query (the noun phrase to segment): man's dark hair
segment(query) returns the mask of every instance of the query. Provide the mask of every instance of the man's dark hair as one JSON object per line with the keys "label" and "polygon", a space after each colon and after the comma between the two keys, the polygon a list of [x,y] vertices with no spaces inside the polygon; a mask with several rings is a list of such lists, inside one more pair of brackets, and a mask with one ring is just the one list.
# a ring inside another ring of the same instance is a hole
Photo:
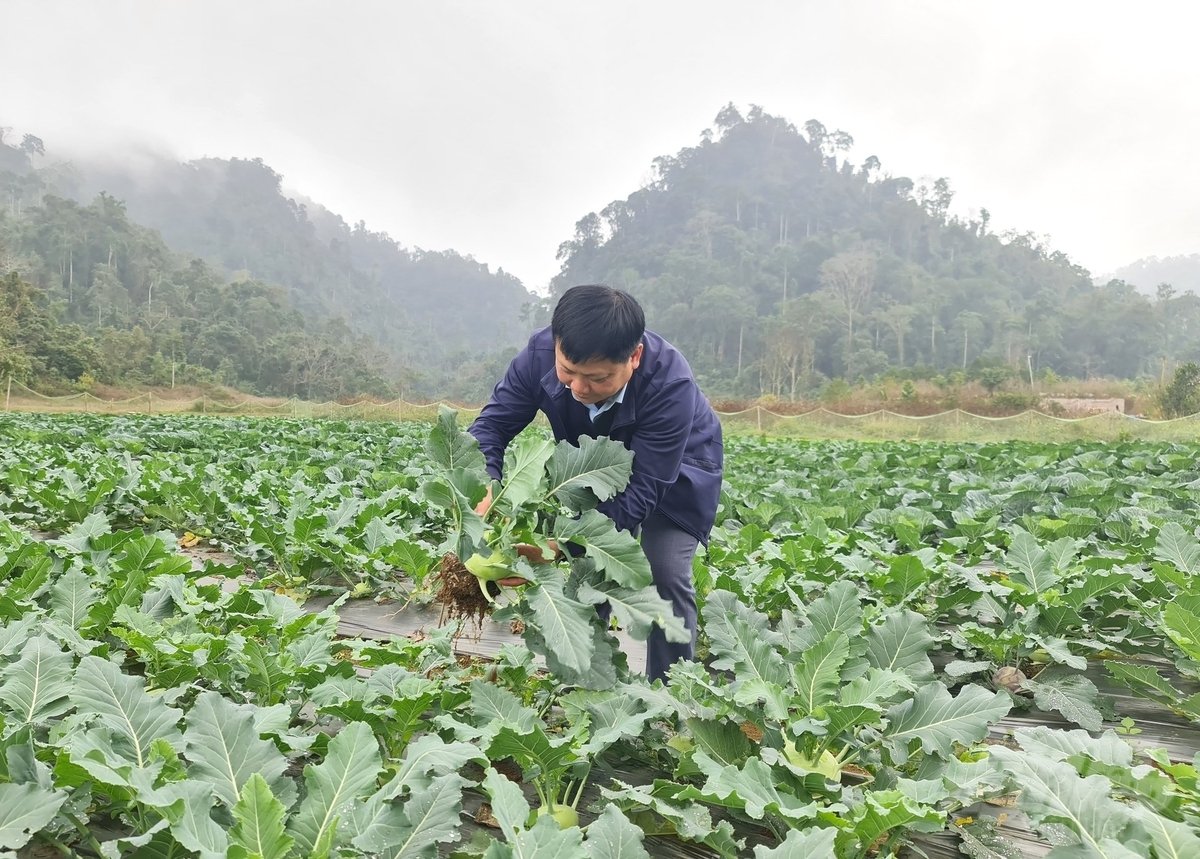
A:
{"label": "man's dark hair", "polygon": [[619,363],[628,360],[642,339],[645,328],[644,312],[638,302],[629,293],[604,285],[592,284],[572,287],[565,292],[558,302],[553,313],[551,328],[553,336],[565,357],[571,362],[580,363],[601,359]]}

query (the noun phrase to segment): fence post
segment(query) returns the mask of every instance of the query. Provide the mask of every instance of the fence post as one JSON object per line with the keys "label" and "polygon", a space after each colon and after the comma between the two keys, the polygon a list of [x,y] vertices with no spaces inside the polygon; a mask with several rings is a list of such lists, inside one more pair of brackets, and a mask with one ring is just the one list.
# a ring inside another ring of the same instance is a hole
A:
{"label": "fence post", "polygon": [[148,413],[152,415],[153,413],[153,397],[152,392],[147,392],[148,406]]}
{"label": "fence post", "polygon": [[757,430],[760,434],[762,431],[762,410],[761,406],[756,404],[756,416]]}
{"label": "fence post", "polygon": [[10,400],[12,380],[12,376],[10,374],[8,377],[7,384],[5,402],[5,411],[8,411],[10,406]]}

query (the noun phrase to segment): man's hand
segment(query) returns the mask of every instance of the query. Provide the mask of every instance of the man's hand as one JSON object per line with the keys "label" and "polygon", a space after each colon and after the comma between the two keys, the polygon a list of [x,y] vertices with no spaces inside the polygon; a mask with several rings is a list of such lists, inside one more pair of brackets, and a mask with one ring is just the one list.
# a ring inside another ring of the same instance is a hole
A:
{"label": "man's hand", "polygon": [[[560,553],[555,541],[551,540],[547,542],[552,554],[550,558],[545,557],[541,548],[531,544],[516,544],[514,548],[518,555],[524,558],[531,564],[544,564],[558,557]],[[502,587],[516,587],[529,583],[522,577],[509,577],[497,581]]]}
{"label": "man's hand", "polygon": [[491,484],[489,483],[485,497],[475,506],[475,512],[480,516],[484,518],[492,505],[493,499]]}

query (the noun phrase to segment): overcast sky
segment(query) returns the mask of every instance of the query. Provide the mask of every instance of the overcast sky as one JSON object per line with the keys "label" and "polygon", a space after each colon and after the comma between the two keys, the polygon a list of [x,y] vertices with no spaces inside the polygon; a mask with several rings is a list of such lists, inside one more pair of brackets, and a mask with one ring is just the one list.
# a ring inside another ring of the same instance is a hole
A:
{"label": "overcast sky", "polygon": [[457,249],[542,289],[557,270],[555,251],[579,218],[647,182],[652,158],[695,144],[724,104],[757,105],[800,126],[811,117],[855,137],[854,161],[875,155],[892,175],[950,179],[961,215],[988,208],[995,230],[1033,231],[1098,275],[1145,256],[1200,253],[1200,69],[1195,50],[1200,14],[1192,3],[928,0],[916,2],[641,0],[505,2],[278,0],[0,0],[0,125],[42,137],[49,149],[149,145],[183,158],[259,156],[284,176],[285,186],[411,246]]}

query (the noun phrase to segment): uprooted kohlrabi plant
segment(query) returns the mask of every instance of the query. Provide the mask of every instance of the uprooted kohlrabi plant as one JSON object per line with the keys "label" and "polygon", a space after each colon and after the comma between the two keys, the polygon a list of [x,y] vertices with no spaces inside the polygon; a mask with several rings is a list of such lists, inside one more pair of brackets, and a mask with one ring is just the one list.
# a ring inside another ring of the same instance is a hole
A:
{"label": "uprooted kohlrabi plant", "polygon": [[[595,509],[598,503],[612,498],[625,488],[632,473],[633,454],[617,441],[583,438],[578,446],[526,434],[515,440],[506,453],[502,481],[491,482],[477,440],[458,428],[454,412],[443,410],[425,448],[434,470],[424,489],[427,500],[447,513],[452,527],[442,548],[446,553],[439,575],[439,594],[451,618],[479,618],[490,613],[496,621],[519,621],[527,647],[544,657],[552,673],[568,684],[590,688],[610,688],[617,682],[624,660],[595,607],[607,603],[613,617],[634,639],[645,640],[655,625],[662,628],[668,641],[687,642],[691,635],[654,588],[650,567],[637,539]],[[506,592],[503,604],[493,602],[500,590],[495,583],[518,578],[529,583]],[[492,502],[483,516],[475,510],[491,488]],[[540,554],[540,562],[531,564],[526,556]]]}

